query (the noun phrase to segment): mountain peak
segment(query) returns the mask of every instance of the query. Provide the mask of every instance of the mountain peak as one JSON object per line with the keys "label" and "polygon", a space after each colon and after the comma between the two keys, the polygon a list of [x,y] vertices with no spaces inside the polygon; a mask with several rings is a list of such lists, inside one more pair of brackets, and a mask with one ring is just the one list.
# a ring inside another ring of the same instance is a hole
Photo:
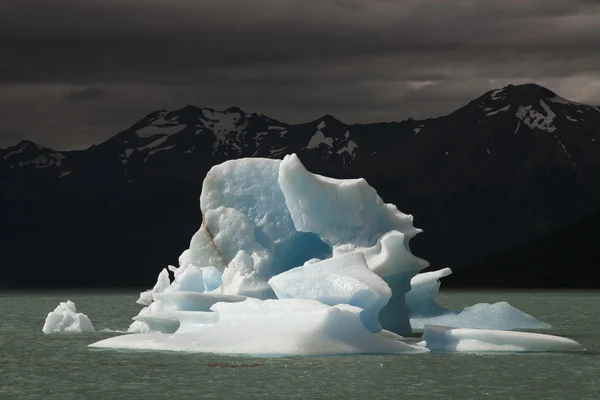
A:
{"label": "mountain peak", "polygon": [[342,123],[342,121],[341,121],[335,117],[330,114],[325,114],[320,120],[327,122],[333,122]]}
{"label": "mountain peak", "polygon": [[28,146],[29,145],[35,145],[37,144],[29,140],[21,140],[16,146],[19,148]]}
{"label": "mountain peak", "polygon": [[223,112],[227,114],[232,113],[237,113],[242,115],[246,114],[241,108],[236,106],[232,106],[224,110]]}
{"label": "mountain peak", "polygon": [[39,150],[39,149],[43,149],[44,147],[39,145],[36,143],[32,141],[24,139],[24,140],[19,141],[16,145],[11,146],[4,150],[11,151],[16,151],[20,152],[25,149],[32,146]]}
{"label": "mountain peak", "polygon": [[529,84],[515,85],[509,85],[504,88],[510,95],[536,95],[539,97],[552,98],[558,95],[549,89],[534,83],[527,83]]}
{"label": "mountain peak", "polygon": [[490,100],[496,102],[506,100],[511,103],[522,103],[526,102],[530,103],[542,99],[546,98],[548,99],[558,97],[557,94],[546,88],[537,84],[531,83],[526,83],[528,84],[514,85],[510,84],[501,88],[491,90],[486,93],[477,100],[490,101]]}

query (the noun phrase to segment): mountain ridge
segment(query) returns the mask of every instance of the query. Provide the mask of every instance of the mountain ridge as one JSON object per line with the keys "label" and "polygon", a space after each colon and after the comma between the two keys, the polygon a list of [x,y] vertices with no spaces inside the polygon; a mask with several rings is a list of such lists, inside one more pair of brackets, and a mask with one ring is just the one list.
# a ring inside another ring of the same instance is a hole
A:
{"label": "mountain ridge", "polygon": [[[26,141],[0,151],[0,201],[5,211],[0,235],[7,240],[7,252],[18,260],[17,250],[46,245],[34,238],[51,237],[78,255],[80,249],[72,249],[72,243],[89,238],[78,245],[92,253],[99,252],[94,240],[103,241],[102,250],[112,247],[127,255],[119,263],[121,270],[135,259],[156,269],[174,261],[200,223],[198,197],[204,175],[213,164],[241,157],[281,158],[287,153],[297,153],[309,170],[337,178],[363,177],[376,188],[384,200],[415,216],[415,225],[425,230],[410,243],[416,254],[432,262],[435,267],[465,265],[553,232],[595,211],[600,200],[600,150],[596,135],[600,135],[600,108],[568,101],[547,89],[533,83],[491,90],[448,115],[430,119],[348,125],[328,114],[302,124],[289,124],[235,107],[219,110],[189,105],[173,111],[158,110],[148,114],[133,125],[101,143],[84,150],[57,151]],[[135,254],[134,247],[140,244],[133,237],[142,233],[153,254]],[[78,262],[49,248],[45,249],[58,263],[63,259],[71,272]],[[119,230],[120,243],[110,236]],[[164,235],[171,236],[166,246]],[[131,251],[123,243],[131,244]]]}

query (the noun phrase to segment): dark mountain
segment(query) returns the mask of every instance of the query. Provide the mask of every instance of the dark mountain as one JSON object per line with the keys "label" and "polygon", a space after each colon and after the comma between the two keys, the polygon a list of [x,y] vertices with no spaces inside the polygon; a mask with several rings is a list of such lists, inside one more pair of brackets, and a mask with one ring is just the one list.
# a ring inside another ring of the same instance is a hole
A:
{"label": "dark mountain", "polygon": [[570,102],[537,85],[520,85],[491,91],[447,116],[421,121],[347,125],[329,115],[308,123],[291,125],[233,107],[223,111],[187,106],[177,111],[156,111],[105,142],[82,151],[56,151],[25,141],[0,152],[0,194],[4,264],[2,280],[9,286],[38,285],[92,286],[149,285],[163,265],[174,262],[200,224],[199,196],[203,178],[210,167],[225,160],[243,157],[279,157],[296,152],[311,171],[335,177],[365,177],[379,192],[383,199],[414,215],[416,225],[426,231],[411,241],[415,253],[431,261],[434,267],[470,265],[481,261],[487,255],[504,251],[557,230],[597,210],[600,197],[600,150],[595,140],[600,133],[600,108]]}
{"label": "dark mountain", "polygon": [[495,288],[499,287],[522,288],[581,288],[598,289],[600,280],[600,251],[598,251],[598,238],[600,238],[600,212],[596,212],[562,229],[504,252],[491,254],[473,264],[455,268],[457,272],[445,278],[443,282],[444,287],[479,288]]}

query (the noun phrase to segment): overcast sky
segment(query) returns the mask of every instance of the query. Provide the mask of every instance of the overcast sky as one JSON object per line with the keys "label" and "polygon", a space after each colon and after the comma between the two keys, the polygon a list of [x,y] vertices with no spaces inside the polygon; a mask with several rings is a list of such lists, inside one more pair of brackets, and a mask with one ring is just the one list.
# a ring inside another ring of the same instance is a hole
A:
{"label": "overcast sky", "polygon": [[175,109],[190,104],[223,109],[233,105],[287,122],[309,121],[329,113],[348,123],[397,120],[438,116],[450,112],[490,89],[525,82],[539,83],[572,100],[600,105],[600,0],[149,0],[1,0],[0,5],[0,147],[6,147],[26,138],[57,149],[82,148],[105,140],[156,109]]}

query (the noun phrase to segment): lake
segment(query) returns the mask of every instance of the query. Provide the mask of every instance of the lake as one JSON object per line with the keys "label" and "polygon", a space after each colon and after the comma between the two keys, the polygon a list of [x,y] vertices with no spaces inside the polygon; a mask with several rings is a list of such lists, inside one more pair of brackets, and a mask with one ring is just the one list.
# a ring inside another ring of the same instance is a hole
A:
{"label": "lake", "polygon": [[[450,308],[459,308],[481,302],[505,301],[543,321],[553,324],[553,329],[542,332],[568,337],[578,341],[589,350],[583,354],[507,354],[487,355],[442,353],[423,355],[296,357],[266,359],[205,354],[180,354],[89,350],[86,345],[116,334],[108,332],[44,335],[41,331],[46,315],[62,301],[73,300],[78,311],[88,315],[96,329],[125,330],[142,307],[134,303],[138,296],[137,291],[0,292],[0,400],[41,399],[132,399],[329,399],[571,399],[600,399],[600,292],[523,291],[519,292],[487,291],[446,291],[442,289],[438,303]],[[237,368],[218,366],[218,364],[245,365]]]}

